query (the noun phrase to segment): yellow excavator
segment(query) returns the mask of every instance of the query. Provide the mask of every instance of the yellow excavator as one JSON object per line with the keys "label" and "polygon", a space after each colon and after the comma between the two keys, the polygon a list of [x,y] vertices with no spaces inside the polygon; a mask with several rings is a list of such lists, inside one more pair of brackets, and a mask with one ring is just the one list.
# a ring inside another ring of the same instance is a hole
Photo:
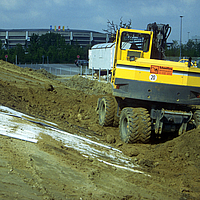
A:
{"label": "yellow excavator", "polygon": [[113,86],[113,97],[105,96],[98,99],[98,104],[99,124],[102,126],[111,126],[118,123],[121,139],[124,143],[133,143],[137,142],[148,143],[152,135],[161,135],[161,133],[176,132],[180,135],[186,131],[189,124],[198,127],[200,124],[200,110],[197,109],[200,104],[200,70],[191,62],[191,58],[177,62],[164,60],[165,56],[165,48],[167,39],[171,31],[170,25],[152,23],[147,25],[147,30],[144,31],[122,28],[117,31],[115,43],[115,51],[112,71],[111,82]]}

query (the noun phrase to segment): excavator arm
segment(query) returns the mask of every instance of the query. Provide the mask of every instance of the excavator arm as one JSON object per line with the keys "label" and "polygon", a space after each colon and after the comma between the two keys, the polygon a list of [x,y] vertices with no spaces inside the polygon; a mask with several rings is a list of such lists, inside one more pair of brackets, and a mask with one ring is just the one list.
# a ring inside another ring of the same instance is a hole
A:
{"label": "excavator arm", "polygon": [[169,24],[156,24],[156,22],[155,22],[147,25],[147,30],[153,32],[153,42],[151,56],[152,59],[164,59],[165,57],[165,50],[166,42],[171,32],[171,26],[170,28]]}

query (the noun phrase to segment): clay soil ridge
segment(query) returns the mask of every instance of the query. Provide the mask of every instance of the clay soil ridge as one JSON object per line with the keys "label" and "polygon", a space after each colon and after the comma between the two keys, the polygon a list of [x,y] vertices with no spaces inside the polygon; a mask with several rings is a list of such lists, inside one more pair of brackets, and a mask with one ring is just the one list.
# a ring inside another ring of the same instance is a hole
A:
{"label": "clay soil ridge", "polygon": [[125,144],[120,141],[118,127],[101,127],[98,123],[98,116],[96,112],[96,106],[98,98],[106,95],[111,96],[112,86],[108,83],[87,79],[78,75],[64,80],[54,76],[43,70],[36,71],[28,68],[23,69],[12,64],[0,61],[0,104],[40,119],[44,119],[56,123],[58,128],[80,136],[89,135],[94,140],[111,146],[118,149],[131,158],[132,162],[141,166],[140,170],[150,175],[150,176],[135,173],[103,164],[92,158],[83,157],[80,153],[72,149],[66,148],[63,144],[46,135],[41,135],[39,141],[35,144],[3,136],[0,136],[0,198],[3,199],[178,199],[182,200],[187,199],[200,199],[200,129],[195,129],[191,130],[178,137],[173,138],[155,143],[147,144]]}

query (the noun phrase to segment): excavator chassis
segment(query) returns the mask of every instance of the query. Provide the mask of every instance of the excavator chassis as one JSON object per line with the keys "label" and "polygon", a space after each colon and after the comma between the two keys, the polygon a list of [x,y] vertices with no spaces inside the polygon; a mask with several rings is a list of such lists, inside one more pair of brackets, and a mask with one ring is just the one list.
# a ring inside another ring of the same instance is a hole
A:
{"label": "excavator chassis", "polygon": [[121,140],[126,143],[132,143],[139,142],[145,143],[149,142],[153,132],[156,135],[161,135],[162,133],[177,132],[178,136],[186,132],[188,127],[188,123],[192,123],[192,127],[198,126],[200,117],[200,111],[193,111],[190,107],[186,106],[179,106],[171,104],[163,104],[155,102],[151,102],[151,104],[147,101],[126,98],[116,97],[105,97],[107,96],[98,99],[97,108],[99,116],[99,124],[102,126],[108,126],[119,125]]}

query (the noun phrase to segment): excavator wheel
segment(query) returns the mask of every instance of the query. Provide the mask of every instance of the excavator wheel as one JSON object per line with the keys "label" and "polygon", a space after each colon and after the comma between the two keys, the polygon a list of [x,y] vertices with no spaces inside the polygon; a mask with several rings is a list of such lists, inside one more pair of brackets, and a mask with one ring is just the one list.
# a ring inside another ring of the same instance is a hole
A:
{"label": "excavator wheel", "polygon": [[112,125],[114,121],[114,117],[116,108],[116,101],[114,97],[102,97],[99,102],[99,106],[98,104],[99,110],[98,109],[99,117],[99,124],[102,126],[107,126]]}
{"label": "excavator wheel", "polygon": [[195,121],[196,127],[196,128],[200,128],[200,110],[196,110],[194,113],[193,117]]}
{"label": "excavator wheel", "polygon": [[150,118],[147,110],[143,108],[137,108],[127,107],[123,109],[120,116],[119,128],[120,132],[121,140],[126,143],[133,143],[140,142],[145,143],[149,142],[149,141],[151,134],[151,127]]}
{"label": "excavator wheel", "polygon": [[137,108],[137,112],[139,116],[140,122],[139,121],[140,125],[139,123],[140,141],[143,143],[148,143],[150,139],[151,135],[151,121],[149,113],[145,108]]}
{"label": "excavator wheel", "polygon": [[133,143],[139,141],[139,135],[138,128],[139,128],[138,124],[139,118],[135,112],[134,113],[134,108],[128,107],[127,107],[123,109],[120,115],[119,129],[120,131],[121,140],[126,143]]}

